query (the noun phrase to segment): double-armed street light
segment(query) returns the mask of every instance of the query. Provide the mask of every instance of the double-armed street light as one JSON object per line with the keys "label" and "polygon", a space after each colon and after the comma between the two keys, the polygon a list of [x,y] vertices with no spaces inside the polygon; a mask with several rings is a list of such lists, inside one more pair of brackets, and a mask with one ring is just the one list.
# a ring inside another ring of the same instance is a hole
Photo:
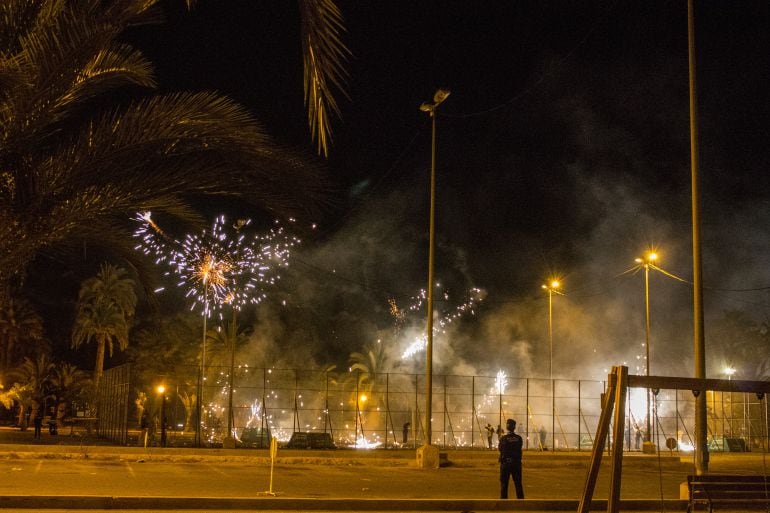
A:
{"label": "double-armed street light", "polygon": [[552,279],[546,284],[541,285],[542,289],[547,291],[548,295],[548,321],[549,343],[549,379],[553,380],[553,319],[552,298],[554,293],[559,295],[563,294],[559,290],[561,285],[560,281],[556,279]]}
{"label": "double-armed street light", "polygon": [[555,388],[553,378],[553,293],[563,295],[559,290],[561,284],[558,279],[552,279],[546,284],[541,285],[541,288],[547,291],[548,295],[548,321],[549,343],[549,379],[551,388],[552,416],[552,427],[551,431],[552,437],[552,445],[555,451]]}
{"label": "double-armed street light", "polygon": [[433,339],[433,305],[434,271],[435,223],[435,181],[436,159],[436,110],[440,104],[444,102],[450,94],[449,90],[438,89],[434,95],[433,102],[425,102],[420,107],[420,111],[429,113],[432,123],[430,185],[429,241],[428,280],[427,294],[426,361],[426,396],[425,419],[425,445],[430,447],[432,436],[431,420],[432,414],[432,361]]}
{"label": "double-armed street light", "polygon": [[[657,253],[653,251],[649,251],[642,257],[636,258],[635,261],[639,266],[644,268],[645,272],[645,375],[650,376],[650,319],[649,296],[649,270],[651,266],[655,268],[654,262],[658,259]],[[646,429],[644,438],[644,442],[651,442],[651,419],[650,398],[651,390],[647,389],[646,394]]]}

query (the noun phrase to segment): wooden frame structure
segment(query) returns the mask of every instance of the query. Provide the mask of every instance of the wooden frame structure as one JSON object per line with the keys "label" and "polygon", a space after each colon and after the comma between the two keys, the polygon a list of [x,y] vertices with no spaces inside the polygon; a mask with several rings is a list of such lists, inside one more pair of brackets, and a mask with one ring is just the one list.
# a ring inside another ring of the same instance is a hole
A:
{"label": "wooden frame structure", "polygon": [[584,489],[578,508],[578,513],[588,513],[591,503],[607,438],[610,434],[610,419],[613,419],[611,462],[611,469],[607,507],[607,513],[618,513],[620,500],[621,478],[625,416],[625,405],[628,388],[646,388],[656,391],[662,389],[691,390],[696,397],[701,393],[709,391],[755,393],[761,398],[770,392],[770,381],[755,381],[630,375],[626,366],[614,366],[608,377],[606,391],[603,395],[601,413],[594,442]]}

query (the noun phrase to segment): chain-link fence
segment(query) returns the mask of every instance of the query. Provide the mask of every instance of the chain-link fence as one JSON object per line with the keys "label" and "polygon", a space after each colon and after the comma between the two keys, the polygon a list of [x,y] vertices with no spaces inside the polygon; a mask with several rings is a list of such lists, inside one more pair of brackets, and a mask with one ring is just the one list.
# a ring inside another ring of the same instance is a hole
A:
{"label": "chain-link fence", "polygon": [[[233,376],[232,411],[229,407],[230,368],[207,367],[201,402],[200,442],[196,432],[198,427],[197,402],[199,376],[198,367],[190,367],[173,376],[156,377],[156,383],[139,383],[133,379],[130,389],[125,384],[125,369],[118,378],[105,380],[113,390],[129,391],[126,398],[112,403],[109,428],[99,429],[106,435],[123,433],[118,425],[124,419],[128,443],[158,444],[163,426],[160,415],[165,414],[167,446],[220,446],[227,435],[228,415],[237,447],[264,447],[272,436],[287,444],[295,433],[327,433],[336,447],[414,448],[425,443],[425,376],[421,374],[345,372],[328,372],[317,370],[236,368]],[[600,412],[604,381],[433,375],[432,386],[431,443],[443,448],[496,448],[499,427],[509,418],[517,419],[517,431],[524,436],[526,450],[591,450]],[[662,390],[655,395],[643,389],[628,389],[624,449],[640,451],[647,432],[659,448],[691,449],[694,436],[694,397],[690,391]],[[708,392],[710,450],[755,450],[767,446],[767,405],[754,394]],[[162,383],[165,392],[156,392]]]}

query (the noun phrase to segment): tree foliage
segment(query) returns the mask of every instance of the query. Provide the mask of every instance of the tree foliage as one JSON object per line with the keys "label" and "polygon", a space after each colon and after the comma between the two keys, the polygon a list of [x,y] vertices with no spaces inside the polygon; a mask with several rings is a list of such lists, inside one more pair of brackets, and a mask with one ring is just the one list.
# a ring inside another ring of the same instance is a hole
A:
{"label": "tree foliage", "polygon": [[202,196],[235,196],[267,210],[288,214],[305,212],[317,205],[323,186],[305,158],[276,144],[244,109],[227,98],[208,92],[156,94],[152,65],[140,52],[118,39],[128,26],[159,21],[158,0],[5,0],[0,3],[0,270],[0,293],[8,294],[9,287],[21,283],[30,261],[41,254],[68,254],[84,245],[106,248],[140,267],[142,260],[133,250],[129,217],[138,210],[160,211],[194,223],[199,221],[193,200]]}
{"label": "tree foliage", "polygon": [[770,378],[770,330],[767,325],[758,323],[745,312],[737,310],[724,311],[724,316],[715,322],[709,330],[707,342],[707,352],[713,367],[712,376],[723,376],[726,368],[734,368],[736,379],[763,380]]}
{"label": "tree foliage", "polygon": [[18,298],[5,298],[5,301],[0,295],[0,369],[8,369],[15,366],[20,356],[31,355],[44,339],[43,321],[28,301]]}

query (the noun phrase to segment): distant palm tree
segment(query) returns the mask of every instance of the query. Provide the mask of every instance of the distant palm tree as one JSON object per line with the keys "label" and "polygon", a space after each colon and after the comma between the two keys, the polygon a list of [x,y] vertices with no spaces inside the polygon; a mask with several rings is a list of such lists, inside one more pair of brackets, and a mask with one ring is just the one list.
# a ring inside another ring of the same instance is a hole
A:
{"label": "distant palm tree", "polygon": [[17,420],[17,426],[20,426],[24,431],[26,428],[24,417],[25,409],[33,404],[32,397],[32,390],[30,386],[15,383],[7,390],[0,386],[0,404],[10,410],[14,404],[19,404],[19,410]]}
{"label": "distant palm tree", "polygon": [[178,397],[185,410],[185,420],[183,430],[185,432],[189,431],[192,427],[192,419],[196,409],[197,403],[197,395],[194,391],[188,394],[185,390],[178,393]]}
{"label": "distant palm tree", "polygon": [[97,276],[84,281],[80,290],[74,327],[71,340],[73,348],[79,348],[82,344],[94,341],[98,346],[93,378],[94,387],[97,388],[103,372],[105,352],[108,347],[112,357],[114,341],[122,352],[128,345],[128,337],[130,325],[135,309],[137,298],[134,288],[134,281],[126,276],[126,270],[103,263]]}
{"label": "distant palm tree", "polygon": [[373,394],[377,375],[385,372],[389,365],[388,358],[382,343],[378,341],[365,347],[363,352],[354,352],[350,354],[350,372],[356,371],[359,394],[355,401],[358,405],[361,398],[361,392],[365,393],[367,397],[366,401],[374,408],[382,404],[381,396]]}
{"label": "distant palm tree", "polygon": [[365,346],[363,352],[352,352],[350,355],[350,371],[361,371],[359,384],[366,384],[374,381],[376,374],[386,372],[388,365],[388,358],[383,345],[379,342]]}
{"label": "distant palm tree", "polygon": [[0,369],[7,369],[13,366],[17,360],[20,346],[37,344],[43,340],[43,325],[42,320],[29,303],[22,299],[7,298],[4,302],[0,295]]}
{"label": "distant palm tree", "polygon": [[49,386],[55,365],[47,353],[40,353],[35,358],[25,357],[22,363],[7,374],[11,381],[27,387],[24,389],[27,393],[18,395],[20,405],[19,418],[19,425],[25,426],[24,419],[25,409],[42,408],[47,398],[49,398]]}
{"label": "distant palm tree", "polygon": [[73,364],[66,362],[62,362],[54,367],[52,374],[49,379],[50,391],[51,395],[55,402],[55,414],[57,418],[63,405],[64,409],[61,414],[66,413],[66,407],[71,405],[82,393],[90,385],[90,380],[85,372],[79,369]]}
{"label": "distant palm tree", "polygon": [[[190,200],[211,195],[236,197],[267,210],[286,214],[313,211],[326,188],[307,159],[276,144],[241,106],[214,93],[185,93],[149,94],[157,86],[150,61],[119,37],[128,26],[159,21],[158,0],[3,0],[0,4],[0,270],[0,295],[8,295],[23,284],[28,265],[40,254],[56,254],[59,260],[85,245],[106,249],[149,271],[150,265],[134,249],[128,218],[138,211],[155,211],[196,223],[203,221]],[[315,50],[316,59],[328,52]],[[315,78],[323,89],[325,79]]]}

